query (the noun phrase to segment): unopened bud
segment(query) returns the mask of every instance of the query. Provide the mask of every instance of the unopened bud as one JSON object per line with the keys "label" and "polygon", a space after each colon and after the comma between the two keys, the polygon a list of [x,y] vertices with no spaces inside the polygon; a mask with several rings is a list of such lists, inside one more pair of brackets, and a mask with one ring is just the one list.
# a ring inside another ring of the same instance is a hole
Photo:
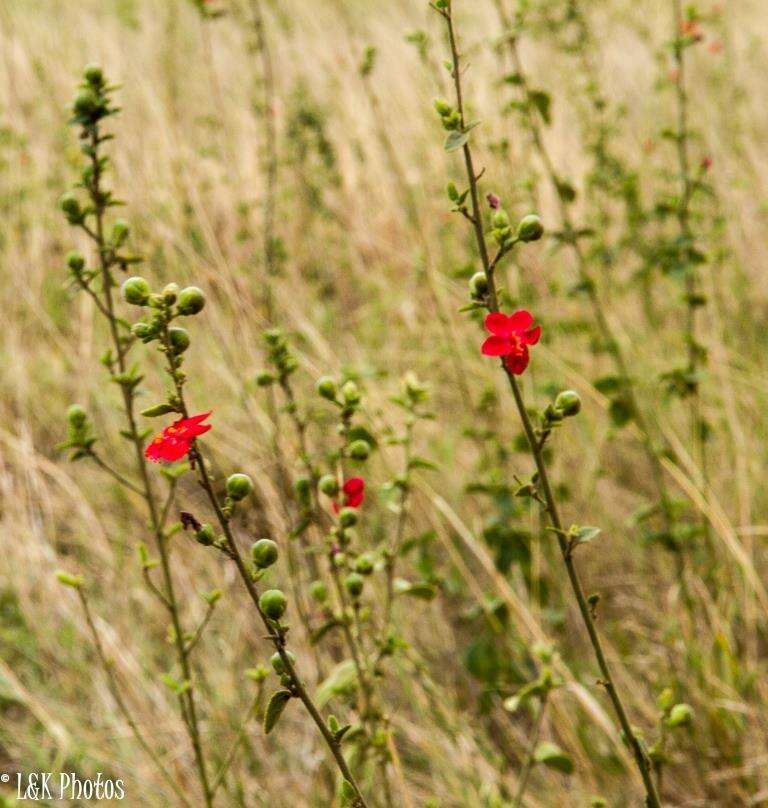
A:
{"label": "unopened bud", "polygon": [[374,566],[373,557],[369,554],[363,554],[356,559],[355,566],[355,571],[362,575],[369,575],[373,572]]}
{"label": "unopened bud", "polygon": [[363,590],[364,584],[365,582],[363,577],[357,573],[350,573],[345,579],[344,584],[347,591],[353,598],[359,597]]}
{"label": "unopened bud", "polygon": [[316,385],[317,392],[322,397],[332,401],[336,401],[337,389],[334,379],[329,376],[324,376],[319,379]]}
{"label": "unopened bud", "polygon": [[361,397],[358,386],[354,381],[350,380],[345,383],[342,388],[342,394],[345,404],[352,405],[359,403]]}
{"label": "unopened bud", "polygon": [[449,103],[445,99],[439,98],[434,100],[434,107],[437,112],[442,116],[446,116],[450,115],[453,109]]}
{"label": "unopened bud", "polygon": [[280,619],[286,611],[287,605],[287,598],[281,590],[274,589],[265,591],[259,598],[259,606],[262,612],[269,618],[276,621]]}
{"label": "unopened bud", "polygon": [[354,460],[361,461],[368,459],[371,449],[370,444],[366,441],[362,439],[353,441],[349,446],[348,449],[349,456]]}
{"label": "unopened bud", "polygon": [[555,409],[560,411],[566,417],[574,416],[580,412],[581,408],[581,399],[578,393],[572,390],[566,390],[558,394],[554,403]]}
{"label": "unopened bud", "polygon": [[[281,655],[276,651],[270,658],[270,663],[274,671],[279,675],[288,673]],[[296,661],[295,655],[290,650],[285,650],[284,652],[292,665],[295,665]]]}
{"label": "unopened bud", "polygon": [[236,473],[229,476],[226,483],[226,488],[227,494],[233,501],[240,501],[249,495],[253,490],[253,484],[251,479],[248,475],[241,473]]}
{"label": "unopened bud", "polygon": [[338,495],[339,491],[339,485],[337,477],[331,474],[322,476],[319,482],[319,490],[327,496],[334,497]]}
{"label": "unopened bud", "polygon": [[171,327],[168,332],[169,339],[174,355],[178,356],[186,351],[190,344],[190,339],[189,334],[186,329],[179,327]]}
{"label": "unopened bud", "polygon": [[531,214],[526,216],[519,222],[517,232],[517,238],[523,242],[532,242],[541,239],[544,233],[544,228],[539,215]]}
{"label": "unopened bud", "polygon": [[196,531],[195,536],[196,541],[204,546],[211,546],[216,539],[216,532],[211,524],[206,523],[202,525],[198,531]]}
{"label": "unopened bud", "polygon": [[168,283],[162,292],[162,296],[165,302],[169,304],[173,304],[176,300],[179,293],[179,287],[177,283]]}
{"label": "unopened bud", "polygon": [[197,287],[191,286],[183,289],[178,295],[177,303],[178,313],[182,315],[194,315],[199,313],[205,307],[205,297],[203,292]]}
{"label": "unopened bud", "polygon": [[81,215],[81,209],[79,201],[73,192],[67,192],[61,196],[59,203],[61,211],[63,211],[70,221],[78,219]]}
{"label": "unopened bud", "polygon": [[82,254],[77,251],[70,251],[66,257],[66,263],[68,267],[72,272],[77,274],[83,270],[85,265],[85,260]]}
{"label": "unopened bud", "polygon": [[343,528],[348,528],[354,526],[358,520],[358,515],[356,510],[350,507],[346,507],[341,509],[338,515],[339,523]]}
{"label": "unopened bud", "polygon": [[317,580],[311,583],[309,587],[309,593],[313,600],[321,604],[327,600],[328,594],[328,590],[326,585],[323,581]]}
{"label": "unopened bud", "polygon": [[271,566],[277,561],[279,553],[278,547],[276,543],[269,539],[262,539],[253,544],[251,551],[253,561],[256,566],[261,569],[265,569]]}
{"label": "unopened bud", "polygon": [[140,306],[146,305],[149,299],[150,291],[149,285],[145,279],[139,276],[135,276],[127,279],[123,284],[121,290],[123,298],[127,303]]}
{"label": "unopened bud", "polygon": [[92,85],[97,86],[101,85],[104,79],[102,70],[100,66],[94,64],[90,64],[86,66],[83,74],[85,81]]}
{"label": "unopened bud", "polygon": [[478,299],[482,299],[486,294],[488,290],[488,282],[486,274],[483,272],[476,272],[471,278],[469,282],[470,293],[473,298]]}
{"label": "unopened bud", "polygon": [[67,411],[67,419],[70,425],[75,428],[80,428],[84,426],[87,420],[87,414],[84,408],[78,404],[72,404]]}

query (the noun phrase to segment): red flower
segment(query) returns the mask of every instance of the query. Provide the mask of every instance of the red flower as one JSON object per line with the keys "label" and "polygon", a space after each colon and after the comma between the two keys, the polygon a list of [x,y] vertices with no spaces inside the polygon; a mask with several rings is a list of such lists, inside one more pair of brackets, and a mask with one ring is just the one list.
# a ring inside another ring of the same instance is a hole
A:
{"label": "red flower", "polygon": [[533,317],[527,310],[519,310],[510,315],[497,312],[489,313],[485,320],[485,327],[492,335],[485,340],[481,349],[482,353],[487,356],[501,356],[507,369],[515,375],[523,374],[529,363],[529,345],[534,345],[539,341],[541,334],[541,326],[533,327]]}
{"label": "red flower", "polygon": [[342,507],[358,508],[362,503],[364,496],[365,483],[363,479],[359,477],[354,477],[347,480],[342,487],[343,499],[341,504],[337,501],[333,501],[332,506],[335,513],[339,513]]}
{"label": "red flower", "polygon": [[188,454],[196,437],[200,436],[211,429],[211,425],[201,423],[211,415],[211,410],[191,417],[179,419],[170,426],[163,429],[162,433],[156,436],[146,448],[145,453],[146,457],[154,462],[166,461],[173,462],[180,460]]}

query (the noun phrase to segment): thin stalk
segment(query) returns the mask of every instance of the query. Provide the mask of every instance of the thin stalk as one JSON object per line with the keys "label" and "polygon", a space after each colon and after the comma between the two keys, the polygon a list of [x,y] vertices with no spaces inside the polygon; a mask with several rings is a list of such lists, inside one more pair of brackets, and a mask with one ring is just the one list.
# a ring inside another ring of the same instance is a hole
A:
{"label": "thin stalk", "polygon": [[[601,683],[610,699],[626,742],[630,747],[645,788],[648,808],[662,808],[652,777],[649,760],[628,719],[626,709],[614,683],[611,671],[577,571],[572,548],[569,544],[550,481],[544,455],[544,450],[537,437],[515,376],[501,361],[501,366],[507,377],[538,474],[540,488],[543,495],[542,503],[556,536],[569,581],[583,623],[586,629],[601,675]],[[478,181],[470,145],[468,140],[462,147],[472,203],[472,218],[477,244],[488,285],[487,302],[489,311],[497,312],[499,308],[494,276],[494,267],[490,261],[482,223],[482,211],[480,207]],[[437,10],[446,21],[452,60],[452,73],[458,110],[464,127],[464,105],[461,80],[461,63],[450,5],[447,10]]]}
{"label": "thin stalk", "polygon": [[533,728],[531,732],[527,754],[519,778],[518,788],[512,804],[512,808],[522,808],[524,795],[534,763],[534,756],[542,726],[547,706],[548,694],[545,693],[542,698]]}
{"label": "thin stalk", "polygon": [[[164,529],[143,453],[143,441],[136,422],[134,388],[128,384],[120,384],[130,439],[133,444],[144,497],[147,503],[152,531],[159,554],[165,592],[161,601],[168,609],[172,622],[176,654],[184,678],[190,685],[179,699],[184,720],[193,748],[196,766],[205,805],[210,808],[212,801],[201,740],[190,667],[171,571]],[[126,356],[129,345],[120,335],[118,320],[115,314],[112,290],[115,284],[111,273],[112,263],[111,252],[104,235],[105,196],[101,186],[102,166],[97,152],[102,141],[98,123],[89,128],[90,146],[91,178],[87,188],[94,207],[95,231],[85,228],[97,246],[103,290],[103,306],[107,318],[116,358],[110,368],[113,373],[116,366],[121,376],[127,372]]]}

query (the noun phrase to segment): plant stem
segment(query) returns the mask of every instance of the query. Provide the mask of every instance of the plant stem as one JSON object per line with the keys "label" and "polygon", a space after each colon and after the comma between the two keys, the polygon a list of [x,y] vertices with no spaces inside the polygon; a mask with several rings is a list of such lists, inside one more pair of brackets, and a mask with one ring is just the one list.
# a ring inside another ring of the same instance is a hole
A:
{"label": "plant stem", "polygon": [[518,788],[512,804],[512,808],[521,808],[525,791],[527,786],[528,780],[534,764],[534,756],[544,717],[547,705],[548,694],[544,692],[541,701],[534,725],[530,735],[529,745],[524,763],[520,774]]}
{"label": "plant stem", "polygon": [[[632,752],[646,791],[648,808],[660,808],[661,804],[653,782],[648,759],[628,720],[626,710],[617,690],[591,613],[585,596],[550,483],[542,447],[537,437],[514,374],[506,368],[502,359],[501,366],[507,376],[519,415],[537,470],[547,516],[555,532],[568,577],[582,620],[587,631],[602,678],[601,683],[607,692],[625,739]],[[472,218],[477,244],[488,285],[487,303],[489,311],[496,313],[499,309],[494,277],[495,267],[491,265],[482,224],[482,213],[479,201],[478,177],[475,172],[470,144],[467,142],[462,146],[472,202]],[[462,129],[465,125],[460,60],[450,4],[447,11],[439,11],[446,21],[452,59],[452,69],[456,98]]]}

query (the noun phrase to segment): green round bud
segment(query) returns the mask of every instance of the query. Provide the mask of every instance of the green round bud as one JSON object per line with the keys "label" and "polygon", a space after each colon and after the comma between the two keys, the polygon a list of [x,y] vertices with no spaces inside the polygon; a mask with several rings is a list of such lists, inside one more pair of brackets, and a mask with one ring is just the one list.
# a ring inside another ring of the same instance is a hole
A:
{"label": "green round bud", "polygon": [[84,89],[77,94],[73,102],[73,111],[78,115],[88,116],[96,110],[99,102],[97,97],[91,89]]}
{"label": "green round bud", "polygon": [[374,558],[369,554],[363,554],[356,559],[355,566],[355,571],[362,575],[371,575],[374,569]]}
{"label": "green round bud", "polygon": [[350,380],[343,385],[342,390],[342,394],[345,404],[352,405],[359,403],[361,397],[358,386],[355,382]]}
{"label": "green round bud", "polygon": [[[287,673],[285,665],[282,658],[278,652],[275,652],[270,659],[270,663],[274,671],[279,675]],[[293,666],[296,662],[295,656],[290,650],[285,650],[285,653]]]}
{"label": "green round bud", "polygon": [[286,610],[287,606],[287,599],[284,593],[279,590],[273,589],[263,592],[259,599],[259,606],[261,610],[266,616],[272,620],[277,621],[282,617]]}
{"label": "green round bud", "polygon": [[365,583],[364,579],[360,574],[353,572],[348,575],[345,579],[344,584],[347,591],[353,598],[359,597],[363,590],[364,584]]}
{"label": "green round bud", "polygon": [[251,551],[252,558],[255,565],[261,569],[265,569],[271,566],[277,561],[279,553],[277,544],[273,541],[269,539],[262,539],[253,544]]}
{"label": "green round bud", "polygon": [[77,251],[70,251],[66,257],[66,263],[69,269],[76,273],[81,272],[84,268],[85,264],[85,260],[82,254]]}
{"label": "green round bud", "polygon": [[581,399],[578,393],[572,390],[566,390],[558,394],[554,403],[555,409],[560,411],[566,417],[574,416],[580,412],[581,408]]}
{"label": "green round bud", "polygon": [[327,496],[334,497],[338,495],[339,491],[339,484],[336,476],[328,474],[320,478],[319,485],[319,490]]}
{"label": "green round bud", "polygon": [[112,242],[117,246],[122,245],[128,237],[130,230],[128,223],[124,219],[119,219],[114,222],[112,230]]}
{"label": "green round bud", "polygon": [[176,283],[170,283],[165,286],[162,292],[162,296],[165,302],[169,304],[173,304],[176,300],[179,293],[179,285]]}
{"label": "green round bud", "polygon": [[177,300],[178,313],[182,315],[194,315],[202,311],[205,305],[205,297],[203,292],[197,287],[191,286],[185,288],[179,292]]}
{"label": "green round bud", "polygon": [[334,401],[336,400],[337,392],[336,384],[333,378],[329,376],[324,376],[317,381],[316,388],[319,395],[329,400]]}
{"label": "green round bud", "polygon": [[532,242],[541,239],[544,233],[544,228],[539,215],[531,214],[526,216],[519,222],[517,232],[517,238],[523,242]]}
{"label": "green round bud", "polygon": [[200,529],[195,534],[196,540],[202,545],[207,546],[211,546],[216,539],[216,533],[212,525],[208,523],[202,525]]}
{"label": "green round bud", "polygon": [[131,328],[131,332],[138,338],[143,340],[151,336],[154,332],[151,326],[144,322],[136,322]]}
{"label": "green round bud", "polygon": [[90,84],[97,86],[101,85],[103,82],[103,72],[100,66],[94,64],[90,64],[85,67],[83,75],[85,80]]}
{"label": "green round bud", "polygon": [[348,528],[354,526],[358,520],[358,514],[355,508],[346,507],[341,509],[338,516],[339,524],[344,528]]}
{"label": "green round bud", "polygon": [[168,332],[169,340],[171,346],[173,350],[174,355],[178,356],[183,353],[189,348],[190,342],[189,334],[186,329],[179,327],[171,327]]}
{"label": "green round bud", "polygon": [[299,477],[294,482],[294,491],[299,499],[305,499],[310,495],[311,489],[311,482],[309,478],[305,477]]}
{"label": "green round bud", "polygon": [[149,300],[150,290],[149,285],[145,279],[139,276],[135,276],[127,279],[122,285],[121,290],[123,298],[127,303],[139,306],[145,306]]}
{"label": "green round bud", "polygon": [[67,419],[70,425],[76,428],[80,428],[84,426],[87,420],[87,414],[84,408],[77,404],[72,404],[67,411]]}
{"label": "green round bud", "polygon": [[433,101],[435,110],[442,116],[448,116],[454,110],[451,106],[444,98],[438,98]]}
{"label": "green round bud", "polygon": [[352,459],[360,461],[367,460],[370,454],[371,448],[369,443],[362,439],[353,441],[349,446],[348,451],[349,455]]}
{"label": "green round bud", "polygon": [[509,227],[510,221],[507,212],[502,209],[499,209],[493,214],[492,221],[494,228],[503,229]]}
{"label": "green round bud", "polygon": [[312,599],[321,604],[326,602],[328,595],[328,590],[326,585],[323,581],[315,580],[309,586],[309,594]]}
{"label": "green round bud", "polygon": [[253,490],[253,484],[251,479],[248,475],[241,473],[236,473],[229,476],[226,482],[226,488],[227,494],[233,501],[240,501],[249,495]]}
{"label": "green round bud", "polygon": [[488,282],[487,277],[484,272],[478,272],[472,276],[469,282],[470,293],[473,298],[479,299],[484,297],[488,290]]}
{"label": "green round bud", "polygon": [[79,201],[73,192],[67,192],[61,196],[59,203],[61,210],[71,219],[78,218],[81,214],[81,209]]}

